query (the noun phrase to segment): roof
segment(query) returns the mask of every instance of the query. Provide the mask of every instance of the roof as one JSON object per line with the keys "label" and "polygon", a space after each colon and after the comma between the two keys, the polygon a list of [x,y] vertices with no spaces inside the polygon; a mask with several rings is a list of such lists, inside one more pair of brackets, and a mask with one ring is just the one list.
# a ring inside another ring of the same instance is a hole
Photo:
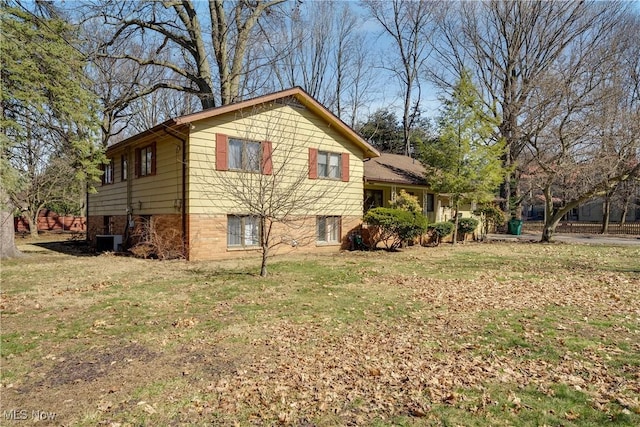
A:
{"label": "roof", "polygon": [[366,141],[351,128],[301,88],[296,87],[289,89],[242,101],[218,107],[211,108],[203,111],[170,119],[143,132],[128,138],[109,147],[109,150],[126,145],[146,136],[166,130],[175,130],[185,125],[201,120],[237,111],[289,97],[293,97],[306,108],[325,120],[347,139],[362,149],[366,158],[376,157],[380,155],[379,151]]}
{"label": "roof", "polygon": [[365,182],[382,182],[415,185],[427,185],[426,174],[426,169],[419,161],[408,156],[388,153],[381,153],[379,157],[370,159],[364,162],[364,174]]}

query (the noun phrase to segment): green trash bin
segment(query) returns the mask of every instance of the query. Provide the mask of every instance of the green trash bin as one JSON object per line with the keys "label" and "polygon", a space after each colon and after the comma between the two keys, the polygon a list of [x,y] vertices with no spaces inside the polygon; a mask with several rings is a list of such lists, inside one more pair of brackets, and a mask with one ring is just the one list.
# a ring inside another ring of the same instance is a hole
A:
{"label": "green trash bin", "polygon": [[513,219],[508,222],[508,233],[514,235],[521,235],[523,221],[521,220]]}

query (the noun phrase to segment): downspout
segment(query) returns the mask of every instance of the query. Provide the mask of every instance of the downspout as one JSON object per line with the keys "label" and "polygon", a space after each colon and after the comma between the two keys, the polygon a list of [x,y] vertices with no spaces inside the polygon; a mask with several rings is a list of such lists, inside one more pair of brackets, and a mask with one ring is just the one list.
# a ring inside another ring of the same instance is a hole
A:
{"label": "downspout", "polygon": [[187,165],[186,150],[186,140],[177,135],[170,132],[168,128],[163,128],[164,132],[181,142],[181,178],[182,176],[181,185],[181,217],[182,239],[184,254],[187,260],[189,259],[188,242],[187,230],[188,230],[187,224],[186,199],[186,177],[187,173],[186,169]]}

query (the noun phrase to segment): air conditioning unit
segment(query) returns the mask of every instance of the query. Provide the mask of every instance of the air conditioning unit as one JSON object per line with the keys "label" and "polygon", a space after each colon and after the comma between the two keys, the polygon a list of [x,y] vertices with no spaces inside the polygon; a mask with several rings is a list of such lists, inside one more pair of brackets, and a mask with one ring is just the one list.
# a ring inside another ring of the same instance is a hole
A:
{"label": "air conditioning unit", "polygon": [[109,251],[118,252],[122,251],[123,235],[96,235],[96,252],[105,252]]}

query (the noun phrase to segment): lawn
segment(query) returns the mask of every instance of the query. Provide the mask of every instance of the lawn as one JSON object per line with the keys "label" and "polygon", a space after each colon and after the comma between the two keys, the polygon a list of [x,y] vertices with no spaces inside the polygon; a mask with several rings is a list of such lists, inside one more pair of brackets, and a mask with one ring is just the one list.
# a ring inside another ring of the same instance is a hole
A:
{"label": "lawn", "polygon": [[71,244],[22,245],[26,257],[1,263],[1,425],[22,419],[60,425],[277,425],[310,426],[361,425],[385,426],[640,425],[640,248],[534,243],[474,243],[433,248],[409,248],[401,252],[351,252],[312,256],[294,255],[273,258],[268,279],[260,279],[258,259],[202,263],[134,259],[109,255],[85,256]]}

